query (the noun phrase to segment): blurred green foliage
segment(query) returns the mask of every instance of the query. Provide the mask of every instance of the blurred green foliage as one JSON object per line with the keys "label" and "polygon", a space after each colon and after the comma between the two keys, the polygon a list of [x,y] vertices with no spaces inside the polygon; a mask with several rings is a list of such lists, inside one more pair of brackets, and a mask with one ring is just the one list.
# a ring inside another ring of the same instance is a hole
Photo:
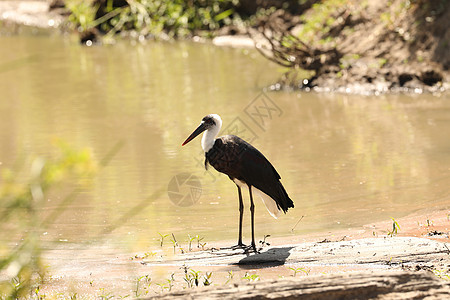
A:
{"label": "blurred green foliage", "polygon": [[[31,294],[33,289],[38,288],[39,284],[45,277],[45,269],[41,258],[42,250],[41,238],[60,214],[64,211],[73,199],[79,188],[89,185],[91,179],[97,170],[97,165],[89,149],[74,149],[64,142],[55,141],[56,151],[50,158],[36,157],[29,164],[29,172],[22,172],[4,168],[0,169],[1,173],[0,186],[0,232],[2,232],[0,247],[0,299],[12,299],[21,298]],[[49,192],[62,194],[67,193],[67,189],[72,190],[51,212],[43,213],[43,208]]]}
{"label": "blurred green foliage", "polygon": [[191,0],[187,1],[177,0],[162,1],[156,0],[128,0],[126,5],[118,7],[114,7],[114,0],[109,0],[103,1],[103,5],[98,5],[99,1],[66,0],[67,6],[71,14],[69,21],[76,26],[80,32],[95,28],[111,36],[120,32],[133,32],[138,36],[151,36],[160,37],[162,33],[166,34],[170,37],[183,37],[198,34],[209,34],[208,32],[229,24],[240,21],[239,17],[235,12],[234,7],[238,4],[239,0]]}
{"label": "blurred green foliage", "polygon": [[71,24],[75,24],[80,32],[86,31],[92,27],[94,23],[95,17],[96,12],[99,6],[93,6],[92,1],[72,0],[66,1],[66,5],[70,12],[69,21]]}
{"label": "blurred green foliage", "polygon": [[322,37],[319,41],[320,44],[325,44],[333,41],[329,38],[324,38],[329,32],[336,20],[336,13],[345,6],[349,2],[346,0],[328,0],[326,1],[320,2],[313,5],[308,14],[302,15],[300,19],[304,25],[301,28],[298,35],[304,42],[309,43],[313,43],[317,40],[317,36],[319,35]]}

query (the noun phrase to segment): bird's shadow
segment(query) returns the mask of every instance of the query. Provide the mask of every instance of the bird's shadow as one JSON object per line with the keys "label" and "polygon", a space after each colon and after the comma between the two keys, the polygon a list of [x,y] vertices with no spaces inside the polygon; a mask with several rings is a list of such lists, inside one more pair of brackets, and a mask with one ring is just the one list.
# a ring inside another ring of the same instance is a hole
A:
{"label": "bird's shadow", "polygon": [[287,259],[290,255],[290,250],[295,247],[275,247],[269,249],[266,251],[247,256],[235,264],[241,268],[245,269],[256,268],[264,268],[273,267],[277,266],[284,265]]}

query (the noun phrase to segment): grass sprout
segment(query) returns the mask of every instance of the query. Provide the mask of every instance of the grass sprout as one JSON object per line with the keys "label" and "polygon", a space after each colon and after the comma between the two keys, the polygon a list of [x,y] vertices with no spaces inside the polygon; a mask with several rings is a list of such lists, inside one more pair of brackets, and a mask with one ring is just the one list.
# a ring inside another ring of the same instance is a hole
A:
{"label": "grass sprout", "polygon": [[250,282],[259,281],[260,279],[260,275],[256,274],[248,274],[248,272],[246,272],[244,276],[241,278],[247,280]]}
{"label": "grass sprout", "polygon": [[392,230],[390,231],[388,231],[388,236],[392,237],[397,235],[398,234],[398,230],[400,230],[400,226],[395,219],[391,217],[392,221],[393,221],[392,226]]}
{"label": "grass sprout", "polygon": [[310,271],[310,269],[308,269],[301,267],[296,268],[294,267],[289,267],[288,269],[292,270],[294,272],[292,276],[295,277],[296,277],[297,273],[302,272],[307,275],[309,275]]}

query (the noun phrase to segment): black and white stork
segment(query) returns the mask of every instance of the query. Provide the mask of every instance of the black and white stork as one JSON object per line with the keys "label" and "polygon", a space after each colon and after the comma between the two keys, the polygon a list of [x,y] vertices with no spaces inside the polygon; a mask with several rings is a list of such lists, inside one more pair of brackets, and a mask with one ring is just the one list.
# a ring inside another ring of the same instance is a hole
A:
{"label": "black and white stork", "polygon": [[200,124],[188,138],[183,142],[182,147],[204,131],[201,144],[205,154],[205,168],[207,168],[208,163],[218,171],[227,175],[237,186],[239,198],[239,235],[237,247],[246,248],[242,241],[242,230],[243,214],[244,208],[241,189],[246,186],[248,187],[250,199],[251,223],[252,241],[250,246],[256,253],[256,247],[254,233],[254,214],[255,208],[253,200],[252,191],[261,197],[269,213],[275,218],[279,217],[280,210],[286,213],[288,209],[294,207],[294,203],[289,197],[286,191],[280,181],[280,176],[272,165],[263,154],[250,144],[235,135],[227,135],[216,138],[222,126],[222,121],[219,115],[215,114],[211,114],[204,117]]}

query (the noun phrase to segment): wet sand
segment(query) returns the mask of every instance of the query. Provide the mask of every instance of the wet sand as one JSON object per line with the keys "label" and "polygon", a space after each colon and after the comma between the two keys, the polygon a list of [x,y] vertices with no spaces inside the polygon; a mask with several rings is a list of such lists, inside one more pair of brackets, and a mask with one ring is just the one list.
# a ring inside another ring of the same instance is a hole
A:
{"label": "wet sand", "polygon": [[[271,238],[270,246],[266,246],[257,254],[246,254],[241,250],[213,250],[209,248],[203,252],[194,245],[192,251],[181,254],[179,248],[173,255],[173,248],[166,245],[161,249],[150,249],[151,255],[145,257],[145,253],[120,253],[106,246],[88,247],[83,250],[64,248],[46,252],[46,261],[49,266],[50,280],[40,289],[47,294],[64,293],[87,297],[112,296],[157,296],[176,291],[184,291],[190,285],[195,286],[195,273],[198,273],[198,285],[203,289],[206,274],[212,272],[210,280],[212,286],[219,288],[230,285],[245,285],[255,281],[262,282],[287,278],[304,278],[373,272],[379,275],[384,273],[388,276],[400,271],[422,271],[433,272],[445,278],[449,272],[450,260],[449,231],[450,223],[449,210],[420,212],[396,220],[400,227],[395,237],[390,237],[386,234],[392,229],[392,219],[343,231],[318,233],[288,238]],[[229,242],[219,242],[209,246],[217,248],[229,246]]]}

